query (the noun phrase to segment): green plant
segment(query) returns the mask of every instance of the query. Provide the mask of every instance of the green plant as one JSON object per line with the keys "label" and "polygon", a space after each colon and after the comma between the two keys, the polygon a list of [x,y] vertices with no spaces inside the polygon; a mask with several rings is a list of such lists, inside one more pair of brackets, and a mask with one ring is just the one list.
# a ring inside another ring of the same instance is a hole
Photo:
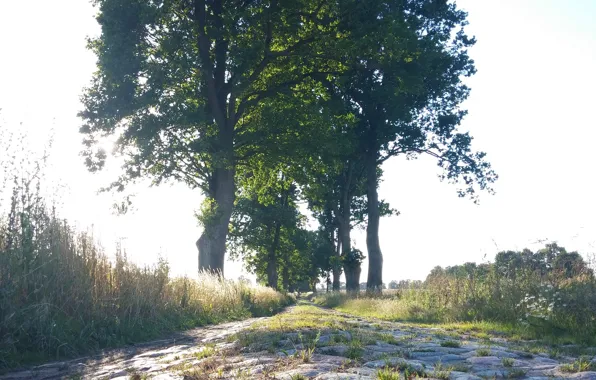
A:
{"label": "green plant", "polygon": [[352,340],[349,345],[345,355],[348,359],[355,360],[361,359],[364,352],[361,341],[356,340]]}
{"label": "green plant", "polygon": [[561,371],[564,372],[572,373],[590,371],[596,371],[596,364],[592,363],[587,357],[581,357],[571,363],[566,363],[561,365],[560,368]]}
{"label": "green plant", "polygon": [[503,358],[501,361],[503,366],[506,367],[513,367],[514,361],[513,359],[509,358]]}
{"label": "green plant", "polygon": [[486,348],[482,348],[477,350],[476,351],[476,355],[480,357],[484,357],[492,355],[490,349]]}
{"label": "green plant", "polygon": [[292,380],[307,380],[309,379],[305,376],[301,374],[294,374],[289,378]]}
{"label": "green plant", "polygon": [[508,371],[505,377],[511,379],[524,377],[526,375],[527,371],[517,368],[516,369],[512,369]]}
{"label": "green plant", "polygon": [[382,341],[389,344],[398,345],[400,344],[400,342],[393,334],[387,333],[382,333],[378,335],[378,338]]}
{"label": "green plant", "polygon": [[318,331],[314,339],[307,339],[306,342],[302,333],[298,333],[298,338],[304,347],[304,348],[300,350],[295,354],[303,361],[301,362],[307,363],[311,361],[313,355],[316,348],[317,343],[320,338],[320,331]]}
{"label": "green plant", "polygon": [[31,162],[32,172],[28,174],[27,163],[13,176],[11,170],[3,170],[0,176],[12,176],[8,187],[0,187],[0,203],[4,191],[10,191],[9,205],[0,204],[0,305],[0,370],[50,358],[57,359],[79,355],[90,351],[151,339],[170,332],[223,321],[245,318],[252,315],[273,314],[292,302],[292,298],[264,287],[252,287],[243,282],[224,280],[217,276],[202,274],[196,279],[171,277],[168,263],[161,258],[155,265],[141,267],[128,260],[125,250],[118,245],[112,260],[91,234],[77,231],[59,216],[59,210],[47,206],[53,202],[44,198],[44,188],[41,162]]}
{"label": "green plant", "polygon": [[446,347],[457,348],[461,347],[461,343],[457,341],[449,340],[447,341],[443,341],[439,344],[443,347]]}
{"label": "green plant", "polygon": [[198,360],[203,359],[214,355],[215,353],[215,348],[211,346],[207,346],[202,349],[202,350],[195,353],[194,355]]}
{"label": "green plant", "polygon": [[442,363],[440,361],[436,363],[435,363],[433,372],[431,375],[431,377],[444,380],[448,380],[450,378],[450,374],[453,370],[453,366],[446,366]]}
{"label": "green plant", "polygon": [[384,368],[376,372],[376,379],[379,380],[400,380],[400,373],[392,369],[388,368]]}

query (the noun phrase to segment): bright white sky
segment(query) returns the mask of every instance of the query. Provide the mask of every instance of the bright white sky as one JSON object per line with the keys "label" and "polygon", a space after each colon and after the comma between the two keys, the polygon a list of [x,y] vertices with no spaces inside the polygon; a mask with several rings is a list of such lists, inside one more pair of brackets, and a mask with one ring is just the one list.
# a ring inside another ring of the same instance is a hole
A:
{"label": "bright white sky", "polygon": [[[492,1],[464,0],[457,3],[469,12],[469,32],[479,40],[471,53],[477,64],[478,74],[469,81],[473,93],[466,104],[469,114],[463,125],[475,138],[475,147],[488,152],[490,160],[500,175],[496,196],[483,195],[480,206],[457,198],[454,187],[438,182],[436,166],[429,158],[409,162],[399,158],[388,162],[379,194],[401,212],[401,216],[382,219],[380,236],[385,262],[383,277],[386,283],[393,279],[423,279],[432,267],[492,259],[497,250],[531,248],[537,239],[553,239],[569,248],[593,253],[596,234],[596,194],[593,176],[596,163],[593,146],[596,135],[596,120],[593,116],[596,80],[596,0],[506,0]],[[118,174],[117,170],[99,175],[88,174],[78,154],[81,148],[76,112],[81,109],[79,96],[94,70],[95,58],[85,47],[85,37],[98,33],[91,5],[83,0],[0,1],[0,101],[2,128],[17,128],[21,121],[32,138],[32,146],[41,145],[52,127],[55,131],[52,178],[62,184],[63,215],[82,229],[91,229],[108,249],[121,236],[132,259],[140,263],[154,263],[159,252],[170,261],[174,274],[195,274],[197,266],[197,253],[194,243],[200,233],[193,215],[201,200],[200,193],[178,185],[147,189],[143,186],[136,188],[135,213],[122,217],[111,216],[109,195],[96,196],[96,190]],[[241,274],[241,263],[226,263],[226,277],[236,278]],[[356,246],[366,252],[364,232],[355,231]],[[360,280],[366,281],[366,262]]]}

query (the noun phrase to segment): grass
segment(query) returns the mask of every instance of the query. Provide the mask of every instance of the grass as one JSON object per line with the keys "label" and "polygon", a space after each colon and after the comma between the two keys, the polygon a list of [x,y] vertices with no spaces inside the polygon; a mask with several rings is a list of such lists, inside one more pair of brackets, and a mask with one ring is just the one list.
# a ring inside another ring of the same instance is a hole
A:
{"label": "grass", "polygon": [[416,368],[404,361],[400,361],[392,364],[388,363],[381,369],[376,373],[376,378],[379,380],[388,380],[399,379],[402,374],[405,379],[418,378],[426,378],[430,375],[425,371],[421,369]]}
{"label": "grass", "polygon": [[516,368],[517,369],[512,369],[508,371],[505,377],[510,379],[521,378],[525,376],[526,374],[528,372],[522,369]]}
{"label": "grass", "polygon": [[510,358],[503,358],[501,361],[503,366],[506,367],[513,367],[514,363],[514,360]]}
{"label": "grass", "polygon": [[486,348],[482,348],[477,350],[476,351],[476,356],[481,357],[486,357],[491,355],[491,353],[490,349]]}
{"label": "grass", "polygon": [[200,351],[199,351],[194,355],[196,359],[203,359],[215,355],[216,351],[214,347],[210,346],[206,346],[205,348]]}
{"label": "grass", "polygon": [[345,356],[349,359],[353,360],[357,360],[361,359],[364,353],[364,350],[361,342],[357,340],[353,340],[348,347],[348,349],[346,352]]}
{"label": "grass", "polygon": [[[518,343],[520,347],[531,347],[523,350],[539,350],[543,352],[550,352],[551,348],[572,343],[580,347],[575,354],[587,353],[589,347],[596,344],[596,337],[586,333],[563,332],[555,329],[550,332],[546,330],[537,330],[528,325],[515,322],[492,320],[454,321],[450,316],[431,310],[428,306],[424,306],[420,300],[410,292],[401,293],[401,297],[396,297],[394,292],[388,292],[381,295],[370,296],[363,294],[355,298],[343,293],[330,293],[318,295],[314,300],[316,304],[333,308],[341,312],[358,316],[402,323],[402,328],[438,328],[437,336],[453,338],[445,340],[442,344],[445,348],[451,345],[455,348],[458,343],[456,338],[481,340],[486,344],[491,344],[493,338],[506,338],[510,341]],[[403,343],[408,340],[402,338]],[[529,341],[534,343],[525,343]]]}
{"label": "grass", "polygon": [[0,371],[41,361],[63,359],[110,347],[115,347],[156,338],[172,332],[220,322],[273,314],[294,301],[290,297],[264,287],[252,287],[243,282],[224,280],[209,274],[203,274],[194,279],[170,277],[169,265],[163,259],[152,266],[140,267],[129,261],[124,250],[117,249],[114,260],[110,260],[105,252],[89,234],[77,232],[46,207],[42,197],[26,185],[15,187],[10,214],[6,217],[0,214],[0,319]]}
{"label": "grass", "polygon": [[561,365],[560,370],[567,373],[573,373],[591,371],[596,371],[596,364],[592,363],[589,358],[584,357],[580,357],[580,358],[571,363],[568,363]]}
{"label": "grass", "polygon": [[449,341],[443,341],[439,344],[443,347],[456,348],[457,348],[461,347],[461,343],[457,341],[447,340]]}

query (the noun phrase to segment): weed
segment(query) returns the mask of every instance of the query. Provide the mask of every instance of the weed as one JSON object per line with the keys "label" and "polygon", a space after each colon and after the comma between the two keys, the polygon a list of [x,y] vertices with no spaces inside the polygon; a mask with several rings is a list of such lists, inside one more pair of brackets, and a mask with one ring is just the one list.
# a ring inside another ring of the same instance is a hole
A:
{"label": "weed", "polygon": [[305,339],[302,333],[298,333],[298,337],[304,348],[296,353],[301,359],[305,363],[309,363],[311,360],[313,355],[316,348],[317,343],[320,338],[320,331],[318,331],[314,339],[305,341]]}
{"label": "weed", "polygon": [[345,355],[348,359],[355,360],[361,359],[364,352],[361,342],[357,340],[353,340],[348,347],[348,348]]}
{"label": "weed", "polygon": [[394,335],[393,335],[389,333],[383,333],[378,335],[379,339],[384,342],[389,344],[398,345],[400,344],[400,341],[397,340]]}
{"label": "weed", "polygon": [[480,357],[484,357],[492,355],[490,349],[486,348],[482,348],[477,350],[476,351],[476,355]]}
{"label": "weed", "polygon": [[516,369],[512,369],[508,371],[505,377],[511,379],[520,378],[525,376],[527,372],[524,370],[517,368]]}
{"label": "weed", "polygon": [[571,363],[562,364],[559,369],[563,372],[572,373],[590,371],[596,371],[596,364],[592,363],[589,359],[584,357],[581,357],[575,361]]}
{"label": "weed", "polygon": [[292,380],[307,380],[309,379],[305,376],[301,374],[294,374],[289,378]]}
{"label": "weed", "polygon": [[384,368],[376,372],[376,379],[379,380],[400,380],[400,373],[392,369],[388,368]]}
{"label": "weed", "polygon": [[215,348],[212,346],[207,346],[202,349],[202,350],[195,353],[194,355],[198,360],[203,359],[212,356],[216,353]]}
{"label": "weed", "polygon": [[514,361],[513,359],[509,358],[503,358],[501,361],[502,365],[505,367],[513,367]]}
{"label": "weed", "polygon": [[451,340],[446,340],[448,341],[443,341],[439,344],[443,347],[446,347],[457,348],[461,347],[461,343],[457,341]]}

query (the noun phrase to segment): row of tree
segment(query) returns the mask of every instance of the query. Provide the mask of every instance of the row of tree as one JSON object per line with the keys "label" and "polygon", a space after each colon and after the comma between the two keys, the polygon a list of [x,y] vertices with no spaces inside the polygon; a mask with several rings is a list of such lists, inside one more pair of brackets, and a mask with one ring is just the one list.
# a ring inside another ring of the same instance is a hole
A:
{"label": "row of tree", "polygon": [[[472,136],[457,129],[466,112],[459,106],[470,92],[462,80],[476,72],[467,50],[476,41],[465,34],[466,13],[444,0],[95,0],[102,35],[89,41],[89,48],[96,53],[98,69],[83,96],[83,127],[86,165],[93,171],[103,168],[107,155],[97,144],[106,135],[118,136],[116,153],[125,158],[122,176],[110,187],[119,190],[140,178],[150,178],[157,184],[168,179],[178,180],[202,191],[206,198],[198,215],[204,231],[197,242],[200,270],[223,272],[226,247],[232,254],[242,255],[261,280],[276,288],[290,289],[296,284],[312,283],[321,273],[333,276],[333,289],[339,289],[339,275],[344,271],[348,289],[358,289],[363,254],[351,246],[350,232],[357,225],[367,226],[368,289],[381,288],[383,259],[379,239],[379,217],[395,212],[377,196],[383,162],[399,154],[412,158],[425,154],[434,157],[443,171],[442,179],[463,184],[457,194],[476,198],[478,189],[490,190],[497,177],[483,153],[471,150]],[[304,208],[308,208],[318,222],[318,231],[307,230]]]}

